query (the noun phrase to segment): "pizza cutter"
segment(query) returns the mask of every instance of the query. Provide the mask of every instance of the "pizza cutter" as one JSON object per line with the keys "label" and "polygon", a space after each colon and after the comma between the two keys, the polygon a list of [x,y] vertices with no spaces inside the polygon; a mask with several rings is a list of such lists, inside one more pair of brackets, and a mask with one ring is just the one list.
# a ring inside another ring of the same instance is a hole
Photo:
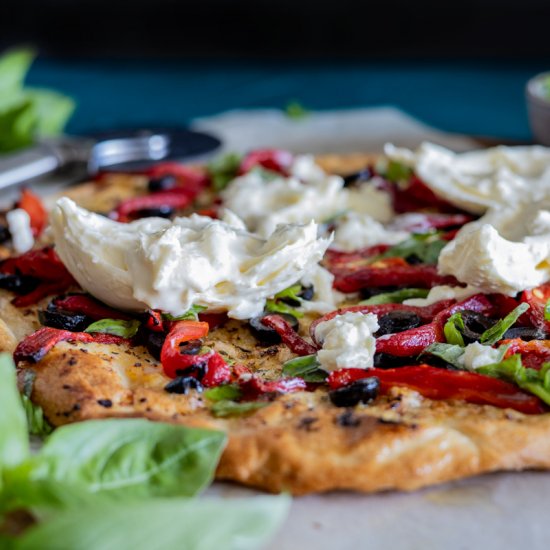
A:
{"label": "pizza cutter", "polygon": [[46,176],[66,168],[72,168],[72,179],[80,179],[88,175],[93,175],[102,170],[133,170],[141,168],[152,162],[169,159],[176,160],[198,160],[218,149],[222,142],[215,137],[204,133],[179,128],[150,128],[134,130],[105,132],[85,137],[73,137],[67,136],[42,140],[32,147],[12,154],[0,155],[0,191],[37,178]]}

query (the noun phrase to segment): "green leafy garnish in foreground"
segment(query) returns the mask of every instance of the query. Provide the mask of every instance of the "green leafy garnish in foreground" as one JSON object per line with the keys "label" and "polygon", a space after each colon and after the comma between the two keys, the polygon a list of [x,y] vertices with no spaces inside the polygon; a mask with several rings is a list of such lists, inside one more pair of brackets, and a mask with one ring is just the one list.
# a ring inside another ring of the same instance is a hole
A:
{"label": "green leafy garnish in foreground", "polygon": [[550,406],[550,363],[546,363],[538,370],[523,366],[522,359],[520,354],[515,354],[498,363],[480,367],[477,372],[493,377],[502,379],[516,384],[522,389],[535,395]]}
{"label": "green leafy garnish in foreground", "polygon": [[453,345],[464,346],[465,344],[462,333],[465,329],[464,321],[460,312],[457,312],[450,316],[446,322],[444,326],[444,333],[447,343]]}
{"label": "green leafy garnish in foreground", "polygon": [[292,359],[284,363],[282,371],[283,375],[291,377],[300,377],[307,382],[321,383],[325,381],[327,377],[327,373],[319,368],[320,364],[316,355],[309,355]]}
{"label": "green leafy garnish in foreground", "polygon": [[441,250],[449,243],[439,238],[439,232],[427,232],[429,233],[414,234],[409,238],[391,247],[382,254],[373,258],[376,260],[383,258],[395,257],[408,258],[413,257],[422,263],[429,264],[437,264]]}
{"label": "green leafy garnish in foreground", "polygon": [[242,402],[241,403],[230,400],[221,400],[214,403],[211,407],[212,414],[217,417],[225,417],[240,416],[248,414],[264,407],[270,404],[269,402],[259,401]]}
{"label": "green leafy garnish in foreground", "polygon": [[192,496],[204,488],[211,480],[226,439],[223,433],[211,430],[189,429],[181,426],[138,419],[107,419],[68,425],[55,431],[46,442],[39,455],[33,462],[32,476],[36,479],[46,479],[84,486],[91,492],[121,493],[125,498],[131,495],[180,496]]}
{"label": "green leafy garnish in foreground", "polygon": [[358,303],[361,305],[376,305],[390,303],[401,303],[407,299],[418,298],[426,298],[430,290],[426,289],[410,288],[408,289],[402,289],[391,292],[383,293],[372,296]]}
{"label": "green leafy garnish in foreground", "polygon": [[497,343],[503,336],[508,329],[513,326],[520,316],[528,310],[530,306],[526,303],[522,303],[502,319],[483,333],[480,338],[480,343],[490,345]]}
{"label": "green leafy garnish in foreground", "polygon": [[93,323],[86,328],[85,332],[92,333],[104,333],[127,338],[131,338],[136,335],[140,326],[140,322],[134,319],[130,320],[110,319],[103,319]]}
{"label": "green leafy garnish in foreground", "polygon": [[222,191],[231,181],[237,177],[242,160],[242,156],[235,153],[229,153],[224,155],[217,157],[207,165],[207,170],[211,180],[214,191]]}
{"label": "green leafy garnish in foreground", "polygon": [[30,457],[30,451],[26,416],[17,387],[15,366],[10,355],[3,352],[0,356],[0,405],[1,409],[0,420],[0,489],[2,489],[1,475],[4,470],[16,466]]}
{"label": "green leafy garnish in foreground", "polygon": [[42,408],[38,405],[34,404],[27,395],[23,394],[22,393],[21,398],[26,415],[28,428],[28,432],[32,435],[40,436],[42,437],[50,434],[53,430],[53,428],[45,418]]}
{"label": "green leafy garnish in foreground", "polygon": [[207,309],[207,307],[198,305],[194,305],[184,313],[178,316],[175,316],[168,313],[163,313],[162,316],[165,319],[169,321],[192,320],[198,320],[198,314],[201,313]]}
{"label": "green leafy garnish in foreground", "polygon": [[75,108],[73,100],[54,91],[28,88],[24,87],[23,82],[35,56],[34,52],[29,49],[17,49],[4,53],[0,58],[0,152],[9,151],[31,145],[37,136],[55,135],[61,132]]}
{"label": "green leafy garnish in foreground", "polygon": [[243,499],[221,499],[206,498],[198,500],[184,499],[158,499],[120,503],[91,502],[87,505],[61,512],[47,522],[32,528],[17,542],[16,550],[85,550],[114,549],[149,550],[153,549],[210,550],[217,548],[228,550],[252,550],[263,546],[282,524],[289,510],[290,498],[283,496],[273,497],[258,497]]}

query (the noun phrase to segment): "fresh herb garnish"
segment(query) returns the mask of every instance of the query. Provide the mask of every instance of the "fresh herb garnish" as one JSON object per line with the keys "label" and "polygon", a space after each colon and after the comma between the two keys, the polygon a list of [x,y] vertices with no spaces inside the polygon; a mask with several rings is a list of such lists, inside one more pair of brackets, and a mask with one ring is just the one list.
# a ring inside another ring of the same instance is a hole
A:
{"label": "fresh herb garnish", "polygon": [[235,153],[228,153],[228,154],[220,156],[211,161],[207,166],[207,171],[211,180],[213,189],[216,191],[222,191],[231,181],[237,177],[242,160],[242,156]]}
{"label": "fresh herb garnish", "polygon": [[388,163],[383,175],[388,180],[392,182],[398,183],[399,182],[408,181],[412,175],[412,169],[409,167],[403,164],[393,160],[390,160]]}
{"label": "fresh herb garnish", "polygon": [[53,428],[45,418],[42,408],[38,405],[34,404],[27,395],[21,393],[21,398],[23,406],[24,407],[27,420],[28,430],[31,435],[43,437],[49,435],[53,430]]}
{"label": "fresh herb garnish", "polygon": [[500,320],[482,334],[480,338],[480,343],[490,345],[494,344],[501,340],[506,331],[515,324],[519,317],[529,309],[529,304],[522,303],[502,319]]}
{"label": "fresh herb garnish", "polygon": [[450,316],[446,322],[444,326],[444,333],[447,343],[453,345],[461,346],[465,346],[464,338],[462,333],[465,329],[464,321],[460,312],[457,312]]}
{"label": "fresh herb garnish", "polygon": [[459,359],[464,355],[464,348],[459,345],[440,343],[434,343],[425,348],[421,355],[430,354],[440,358],[449,364],[459,369],[463,369],[464,367],[463,363]]}
{"label": "fresh herb garnish", "polygon": [[544,363],[540,370],[525,367],[522,363],[522,359],[520,354],[515,354],[497,363],[481,367],[476,372],[493,377],[502,379],[516,384],[522,389],[535,395],[550,406],[550,363]]}
{"label": "fresh herb garnish", "polygon": [[287,117],[296,120],[300,120],[305,118],[309,115],[309,111],[301,104],[297,101],[292,101],[287,104],[285,111]]}
{"label": "fresh herb garnish", "polygon": [[168,313],[162,313],[162,317],[166,320],[170,321],[191,320],[198,320],[198,314],[201,313],[207,309],[207,307],[198,305],[193,305],[191,308],[181,315],[175,316]]}
{"label": "fresh herb garnish", "polygon": [[226,400],[234,401],[240,398],[242,393],[238,385],[234,384],[226,384],[210,388],[204,391],[203,396],[207,399],[211,401],[216,402]]}
{"label": "fresh herb garnish", "polygon": [[266,300],[266,304],[265,309],[270,312],[275,313],[283,313],[292,315],[299,318],[304,314],[295,308],[302,304],[302,298],[298,295],[304,290],[301,284],[295,284],[275,294],[274,298]]}
{"label": "fresh herb garnish", "polygon": [[103,319],[93,323],[86,328],[84,332],[93,333],[104,333],[122,337],[125,338],[131,338],[136,335],[140,326],[140,322],[134,319],[130,320],[110,319]]}
{"label": "fresh herb garnish", "polygon": [[269,405],[269,403],[264,401],[255,401],[238,403],[232,400],[221,400],[214,403],[211,408],[212,414],[217,417],[224,417],[241,416],[255,411]]}
{"label": "fresh herb garnish", "polygon": [[402,289],[391,292],[383,293],[375,295],[358,303],[361,305],[376,305],[390,303],[401,303],[405,300],[413,298],[426,298],[430,290],[426,289],[411,288],[409,289]]}
{"label": "fresh herb garnish", "polygon": [[305,382],[321,383],[325,381],[327,377],[327,373],[319,368],[320,364],[316,355],[307,355],[309,356],[298,357],[285,362],[282,371],[283,375],[290,377],[301,377]]}
{"label": "fresh herb garnish", "polygon": [[8,52],[0,57],[0,151],[5,152],[31,145],[36,136],[55,135],[60,133],[74,110],[75,105],[72,99],[68,97],[49,90],[28,88],[24,86],[23,82],[35,56],[34,52],[29,49],[17,49]]}
{"label": "fresh herb garnish", "polygon": [[544,312],[544,318],[546,321],[550,321],[550,300],[548,300],[545,305]]}
{"label": "fresh herb garnish", "polygon": [[439,238],[440,232],[427,232],[429,233],[414,234],[409,238],[391,247],[382,254],[374,258],[374,261],[384,258],[395,257],[408,258],[412,258],[426,264],[437,264],[441,250],[449,243]]}

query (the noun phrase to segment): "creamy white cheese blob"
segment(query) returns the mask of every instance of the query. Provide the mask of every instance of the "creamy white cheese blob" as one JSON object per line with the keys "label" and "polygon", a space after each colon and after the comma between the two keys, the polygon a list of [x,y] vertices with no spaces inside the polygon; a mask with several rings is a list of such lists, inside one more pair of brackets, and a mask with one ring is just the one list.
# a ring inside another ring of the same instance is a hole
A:
{"label": "creamy white cheese blob", "polygon": [[484,366],[499,362],[502,356],[502,352],[487,345],[483,345],[478,342],[474,342],[466,346],[464,350],[464,354],[459,358],[459,362],[463,364],[466,369],[471,370],[475,370]]}
{"label": "creamy white cheese blob", "polygon": [[542,284],[550,279],[550,218],[549,199],[536,202],[521,201],[491,209],[480,219],[464,226],[453,240],[441,251],[438,262],[438,269],[441,274],[454,276],[460,281],[476,287],[487,293],[500,293],[512,296],[520,291],[533,288]]}
{"label": "creamy white cheese blob", "polygon": [[34,242],[34,238],[31,226],[30,216],[26,211],[20,208],[17,208],[10,211],[6,214],[6,218],[9,230],[11,235],[13,248],[17,253],[22,254],[32,249]]}
{"label": "creamy white cheese blob", "polygon": [[230,317],[244,319],[260,314],[263,310],[266,299],[294,283],[320,261],[331,240],[318,238],[316,224],[281,226],[266,240],[218,220],[196,215],[172,220],[149,218],[126,224],[119,223],[80,208],[68,198],[61,198],[50,216],[57,252],[67,268],[84,289],[111,306],[126,310],[158,309],[177,315],[186,311],[193,305],[202,305],[214,310],[227,310]]}
{"label": "creamy white cheese blob", "polygon": [[387,244],[391,245],[396,244],[408,238],[411,234],[407,231],[393,230],[387,229],[384,225],[377,221],[367,214],[359,214],[352,211],[337,219],[334,238],[331,248],[337,250],[350,252],[355,250],[380,244]]}
{"label": "creamy white cheese blob", "polygon": [[452,300],[461,301],[481,292],[478,288],[468,285],[467,287],[463,287],[444,285],[440,285],[431,288],[426,298],[413,298],[402,301],[404,305],[423,307],[428,306],[443,300]]}
{"label": "creamy white cheese blob", "polygon": [[472,152],[458,154],[440,146],[424,142],[416,151],[395,147],[389,143],[385,147],[385,153],[389,158],[407,165],[414,169],[415,173],[438,195],[460,208],[478,214],[485,212],[488,208],[520,200],[526,196],[544,196],[550,189],[550,148],[538,146],[510,147],[503,146]]}
{"label": "creamy white cheese blob", "polygon": [[365,314],[358,312],[348,312],[318,324],[315,330],[316,340],[322,344],[322,349],[318,351],[317,356],[320,363],[320,368],[328,372],[343,368],[361,368],[365,369],[372,368],[376,344],[376,340],[373,334],[378,330],[379,326],[377,316],[371,313]]}
{"label": "creamy white cheese blob", "polygon": [[286,178],[282,176],[267,180],[262,172],[254,170],[233,180],[221,194],[225,206],[238,215],[250,230],[264,236],[270,235],[279,224],[298,223],[307,223],[313,220],[319,223],[324,222],[348,210],[366,213],[381,221],[389,221],[393,214],[390,195],[369,185],[364,185],[355,190],[345,189],[342,177],[325,174],[321,168],[315,164],[313,158],[308,156],[299,156],[294,160],[290,177]]}

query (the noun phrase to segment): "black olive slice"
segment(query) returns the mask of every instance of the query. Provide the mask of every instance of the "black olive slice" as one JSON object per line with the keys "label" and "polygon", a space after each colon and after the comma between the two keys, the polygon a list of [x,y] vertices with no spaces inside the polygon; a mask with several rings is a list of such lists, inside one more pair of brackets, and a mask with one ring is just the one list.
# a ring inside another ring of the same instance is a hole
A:
{"label": "black olive slice", "polygon": [[413,365],[418,363],[414,357],[402,357],[380,352],[374,354],[374,361],[373,363],[375,368],[379,368],[386,369],[405,366],[409,365]]}
{"label": "black olive slice", "polygon": [[546,334],[543,330],[531,327],[517,326],[519,327],[512,327],[506,331],[502,338],[503,339],[512,339],[517,338],[521,339],[525,341],[537,340],[541,340],[546,338]]}
{"label": "black olive slice", "polygon": [[155,178],[150,179],[148,183],[148,190],[151,192],[156,192],[168,190],[173,188],[177,186],[178,182],[175,176],[170,174],[166,174],[166,175]]}
{"label": "black olive slice", "polygon": [[167,205],[157,207],[153,208],[146,208],[136,211],[135,216],[136,218],[159,217],[166,218],[170,218],[175,212],[174,208]]}
{"label": "black olive slice", "polygon": [[398,311],[393,311],[380,317],[378,321],[380,329],[374,334],[377,337],[387,334],[391,334],[400,332],[420,326],[421,320],[419,316],[413,312],[402,310],[396,310]]}
{"label": "black olive slice", "polygon": [[165,391],[169,393],[182,394],[188,394],[191,390],[195,390],[199,393],[203,391],[203,387],[201,383],[196,378],[189,376],[178,376],[164,387]]}
{"label": "black olive slice", "polygon": [[488,329],[495,324],[495,321],[490,319],[482,314],[478,312],[470,310],[462,310],[460,313],[464,323],[464,330],[460,329],[461,333],[463,334],[465,343],[471,343],[479,340],[482,334]]}
{"label": "black olive slice", "polygon": [[315,290],[313,285],[303,287],[302,291],[297,295],[304,300],[309,301],[313,300]]}
{"label": "black olive slice", "polygon": [[63,330],[68,330],[72,332],[80,332],[85,330],[89,325],[93,323],[93,319],[85,315],[71,312],[53,311],[48,309],[46,310],[40,310],[37,314],[42,325]]}
{"label": "black olive slice", "polygon": [[[270,345],[280,343],[281,339],[278,333],[273,329],[263,324],[262,321],[264,315],[263,315],[249,319],[249,327],[251,332],[261,345]],[[297,330],[299,325],[298,319],[292,315],[277,313],[289,323],[294,330]]]}
{"label": "black olive slice", "polygon": [[344,183],[344,187],[350,186],[354,184],[370,180],[374,175],[372,171],[369,167],[366,167],[361,170],[357,172],[347,175],[343,177]]}
{"label": "black olive slice", "polygon": [[180,354],[189,355],[198,355],[202,347],[202,343],[201,340],[190,340],[192,341],[185,342],[179,345],[179,350]]}
{"label": "black olive slice", "polygon": [[159,332],[149,331],[145,338],[145,345],[150,354],[157,360],[160,360],[161,350],[167,335],[163,332]]}
{"label": "black olive slice", "polygon": [[337,407],[351,407],[356,405],[360,402],[367,404],[376,398],[378,394],[380,385],[379,379],[375,377],[370,377],[358,380],[349,385],[329,392],[329,397],[333,405]]}
{"label": "black olive slice", "polygon": [[9,231],[8,227],[4,225],[0,225],[0,244],[4,243],[10,239],[11,237],[10,231]]}
{"label": "black olive slice", "polygon": [[39,282],[36,278],[30,276],[7,274],[0,274],[0,288],[11,291],[17,294],[26,294],[34,290],[38,286]]}

